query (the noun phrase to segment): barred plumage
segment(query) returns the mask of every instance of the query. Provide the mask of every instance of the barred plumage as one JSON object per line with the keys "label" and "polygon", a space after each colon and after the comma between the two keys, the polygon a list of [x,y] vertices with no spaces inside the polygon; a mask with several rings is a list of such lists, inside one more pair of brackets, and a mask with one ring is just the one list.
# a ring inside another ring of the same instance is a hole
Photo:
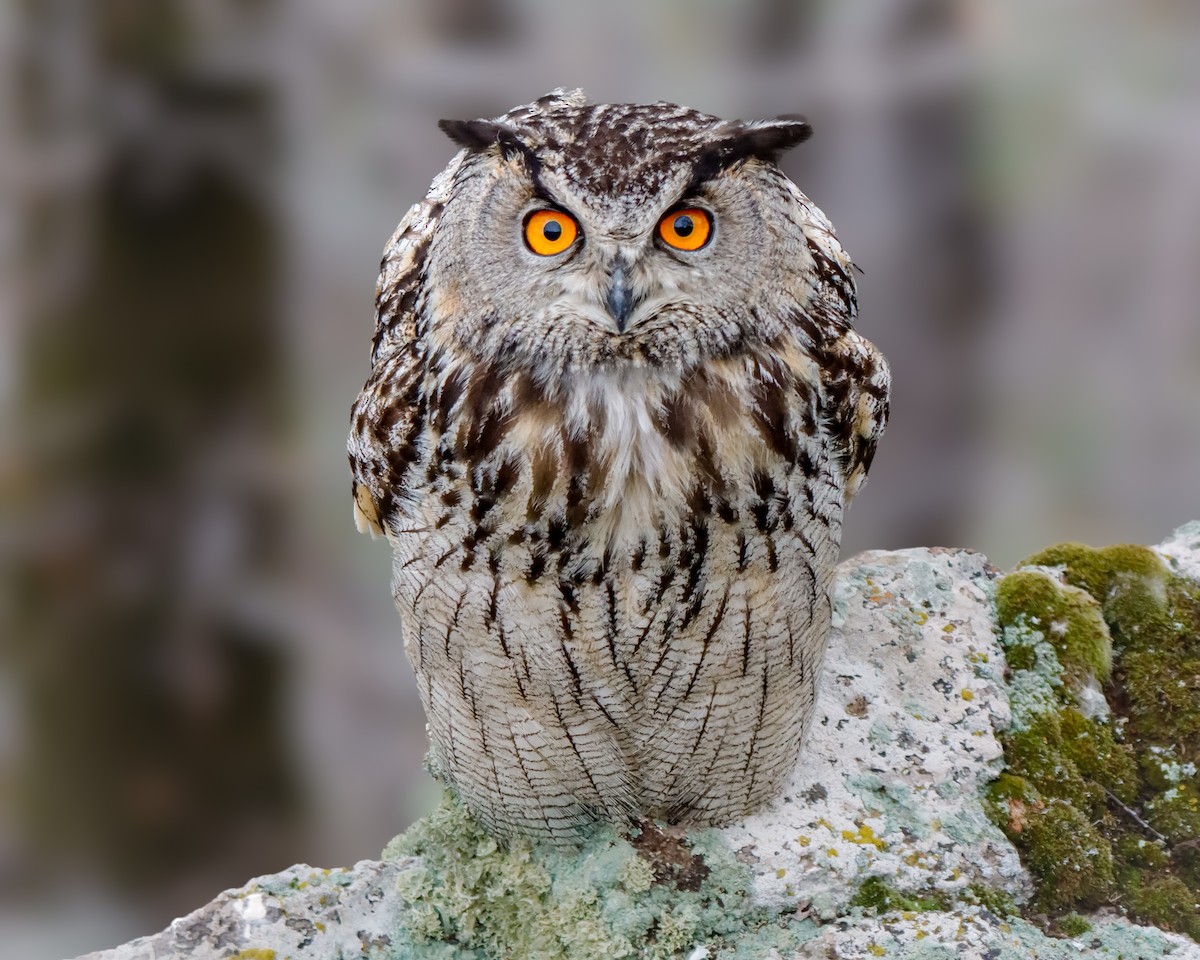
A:
{"label": "barred plumage", "polygon": [[[580,92],[557,92],[493,120],[442,124],[464,148],[406,216],[383,255],[371,375],[355,404],[349,446],[359,527],[385,533],[395,549],[394,591],[440,767],[475,812],[499,835],[525,834],[570,843],[586,823],[654,817],[691,825],[727,822],[772,799],[796,759],[810,714],[830,619],[830,592],[844,505],[864,480],[886,419],[889,380],[883,355],[850,328],[856,304],[851,264],[823,215],[773,164],[776,154],[808,136],[804,121],[725,122],[676,105],[588,105]],[[580,227],[580,239],[558,257],[539,257],[521,244],[526,213],[538,207],[561,211]],[[704,249],[682,252],[664,246],[655,225],[687,204],[712,218],[714,234]]]}

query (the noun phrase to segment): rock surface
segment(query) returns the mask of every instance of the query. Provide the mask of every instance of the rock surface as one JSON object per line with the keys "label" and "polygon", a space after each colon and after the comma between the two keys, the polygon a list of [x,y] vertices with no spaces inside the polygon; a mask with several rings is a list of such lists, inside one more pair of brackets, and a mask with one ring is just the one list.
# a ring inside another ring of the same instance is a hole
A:
{"label": "rock surface", "polygon": [[751,865],[756,901],[781,910],[803,905],[825,920],[843,915],[864,879],[878,875],[900,890],[960,893],[973,885],[998,890],[1017,900],[1028,894],[1028,882],[1014,848],[983,812],[976,789],[999,773],[1003,756],[993,728],[1007,724],[1009,713],[1003,683],[1004,659],[993,632],[991,603],[996,572],[979,553],[919,549],[862,554],[842,565],[837,586],[833,629],[811,735],[785,794],[764,811],[721,832]]}
{"label": "rock surface", "polygon": [[[438,874],[429,857],[398,856],[331,871],[298,866],[227,893],[160,933],[85,960],[239,957],[248,960],[355,957],[482,958],[500,942],[507,957],[543,956],[518,940],[548,903],[570,891],[573,911],[593,927],[585,942],[610,944],[593,955],[762,958],[897,957],[1061,958],[1082,956],[1200,960],[1200,947],[1192,941],[1113,918],[1090,918],[1093,928],[1076,940],[1054,940],[1023,920],[1001,918],[996,905],[1026,900],[1032,887],[1015,849],[985,814],[978,792],[1004,765],[995,732],[1010,722],[1004,655],[996,636],[993,603],[997,572],[971,551],[923,550],[863,554],[843,564],[838,582],[834,625],[812,733],[786,791],[772,806],[740,824],[692,837],[691,853],[709,860],[703,888],[672,878],[685,893],[651,916],[627,922],[617,938],[604,926],[652,899],[644,894],[656,874],[630,869],[646,847],[608,836],[592,840],[569,865],[525,847],[508,853],[479,843],[480,869]],[[1200,578],[1200,524],[1189,524],[1156,549],[1177,575]],[[492,914],[474,909],[481,897],[490,909],[512,898],[512,932],[482,936]],[[719,924],[685,897],[704,897],[710,912],[713,889],[723,890],[726,915]],[[881,917],[869,916],[871,883],[887,886]],[[593,956],[577,944],[553,956]],[[468,924],[448,915],[449,905],[472,914]],[[486,885],[471,889],[490,857]],[[613,952],[611,943],[629,945],[630,953]],[[600,880],[605,857],[612,878]],[[661,873],[653,895],[662,900]]]}
{"label": "rock surface", "polygon": [[349,869],[321,869],[302,864],[276,874],[256,878],[241,888],[224,892],[209,904],[172,923],[166,930],[111,950],[88,954],[86,960],[165,960],[169,958],[241,958],[245,960],[284,960],[288,958],[335,958],[379,955],[391,943],[390,936],[400,925],[405,905],[396,894],[397,879],[409,865],[403,861],[362,861]]}

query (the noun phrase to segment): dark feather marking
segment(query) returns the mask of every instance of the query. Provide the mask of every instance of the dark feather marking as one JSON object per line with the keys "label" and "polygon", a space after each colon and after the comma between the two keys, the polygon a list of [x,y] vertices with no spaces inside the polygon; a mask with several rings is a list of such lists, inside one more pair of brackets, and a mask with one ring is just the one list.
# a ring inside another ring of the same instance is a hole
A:
{"label": "dark feather marking", "polygon": [[751,482],[758,499],[750,508],[758,530],[765,533],[773,531],[778,522],[777,517],[773,517],[771,508],[777,497],[777,490],[774,480],[762,470],[754,472]]}
{"label": "dark feather marking", "polygon": [[743,773],[752,776],[747,793],[747,797],[751,795],[753,791],[754,774],[749,773],[756,748],[759,735],[763,727],[768,691],[770,668],[769,663],[764,662],[762,674],[762,679],[758,717],[746,757]]}
{"label": "dark feather marking", "polygon": [[743,660],[741,674],[744,678],[748,672],[751,645],[752,641],[751,616],[748,600],[744,605],[743,626],[743,643],[742,656]]}
{"label": "dark feather marking", "polygon": [[466,384],[468,375],[462,368],[455,368],[434,395],[434,405],[437,412],[434,422],[435,428],[439,434],[446,434],[451,413],[461,397]]}
{"label": "dark feather marking", "polygon": [[650,631],[658,615],[658,610],[656,609],[649,619],[640,633],[638,639],[634,645],[631,652],[631,660],[635,658],[644,642],[648,637]]}
{"label": "dark feather marking", "polygon": [[412,603],[414,610],[416,609],[425,591],[433,581],[433,576],[428,576],[418,589],[414,596]]}
{"label": "dark feather marking", "polygon": [[504,459],[496,473],[495,478],[492,484],[491,495],[497,499],[501,498],[509,492],[519,478],[520,470],[520,464],[518,458],[514,456],[509,456]]}
{"label": "dark feather marking", "polygon": [[560,579],[558,585],[562,602],[571,613],[573,615],[578,615],[579,611],[578,601],[574,587],[570,582],[564,579]]}
{"label": "dark feather marking", "polygon": [[753,417],[756,427],[772,451],[789,463],[795,463],[797,456],[797,446],[796,439],[788,427],[787,418],[787,402],[783,390],[780,386],[759,381],[753,386],[752,395],[754,400]]}
{"label": "dark feather marking", "polygon": [[695,757],[704,738],[705,733],[715,705],[715,700],[718,690],[715,685],[709,699],[702,722],[695,741],[691,750],[688,756]]}
{"label": "dark feather marking", "polygon": [[546,538],[547,548],[553,552],[560,552],[566,542],[568,527],[567,518],[562,514],[558,514],[551,518],[547,526]]}
{"label": "dark feather marking", "polygon": [[748,544],[744,532],[739,531],[737,536],[738,552],[738,569],[740,573],[745,570],[748,562]]}
{"label": "dark feather marking", "polygon": [[768,570],[773,573],[778,570],[778,560],[774,538],[769,534],[765,534],[765,540],[767,551],[767,560]]}
{"label": "dark feather marking", "polygon": [[677,569],[675,565],[664,565],[661,571],[657,581],[653,600],[646,605],[643,610],[643,614],[648,613],[650,608],[662,604],[666,592],[675,579]]}
{"label": "dark feather marking", "polygon": [[659,425],[662,432],[674,447],[685,449],[693,445],[697,427],[695,409],[690,399],[681,391],[669,396],[664,402],[659,417]]}
{"label": "dark feather marking", "polygon": [[557,702],[552,697],[552,707],[561,729],[567,738],[575,754],[579,760],[584,774],[597,797],[602,799],[604,795],[598,788],[592,776],[587,763],[579,749]]}
{"label": "dark feather marking", "polygon": [[536,583],[543,573],[546,565],[546,554],[543,550],[532,551],[529,569],[525,579],[527,583],[532,584]]}
{"label": "dark feather marking", "polygon": [[587,503],[585,497],[588,475],[588,464],[587,445],[583,440],[567,439],[564,442],[569,479],[567,488],[565,521],[569,528],[577,529],[585,523],[587,515]]}
{"label": "dark feather marking", "polygon": [[543,448],[538,450],[532,457],[531,470],[532,485],[527,507],[527,517],[531,522],[537,519],[549,498],[558,474],[558,466],[556,458],[548,451]]}
{"label": "dark feather marking", "polygon": [[680,555],[680,565],[688,568],[688,574],[680,598],[680,602],[686,604],[692,601],[681,622],[681,627],[686,627],[698,615],[703,603],[703,594],[698,588],[702,577],[708,549],[709,535],[707,526],[703,523],[694,521],[691,528],[691,536],[685,540]]}
{"label": "dark feather marking", "polygon": [[[460,596],[455,606],[452,618],[446,629],[444,639],[444,652],[447,659],[451,659],[450,646],[450,642],[453,631],[457,628],[460,614],[466,599],[465,594]],[[460,659],[460,671],[462,667],[462,662]],[[466,693],[465,686],[462,692]]]}
{"label": "dark feather marking", "polygon": [[[582,689],[581,676],[578,668],[575,663],[567,642],[572,636],[570,629],[565,627],[566,639],[560,639],[560,645],[564,659],[572,678],[572,685],[574,689],[574,694],[577,704],[581,705]],[[565,621],[566,613],[561,611]]]}
{"label": "dark feather marking", "polygon": [[856,300],[854,282],[841,266],[824,253],[816,242],[810,238],[806,241],[818,275],[823,284],[833,292],[841,300],[847,317],[852,317],[856,309]]}
{"label": "dark feather marking", "polygon": [[614,718],[602,702],[593,693],[592,700],[612,726],[619,731],[622,729],[621,726]]}
{"label": "dark feather marking", "polygon": [[[464,699],[468,701],[469,706],[472,718],[478,721],[479,717],[477,710],[477,706],[473,691],[468,690],[465,668],[465,662],[461,660],[458,663],[458,669],[460,689]],[[487,754],[485,737],[484,748],[485,755]]]}
{"label": "dark feather marking", "polygon": [[[526,783],[532,792],[533,788],[533,782],[526,767],[512,727],[508,726],[507,728],[517,762]],[[553,835],[554,829],[548,817],[544,806],[539,805],[539,810],[548,833]],[[521,694],[524,700],[524,693],[522,689]],[[518,679],[518,688],[520,684]]]}
{"label": "dark feather marking", "polygon": [[617,651],[618,621],[615,587],[611,578],[605,581],[605,592],[607,604],[607,626],[606,637],[611,659],[614,666],[620,665]]}
{"label": "dark feather marking", "polygon": [[663,643],[657,660],[655,665],[651,671],[649,679],[652,681],[663,665],[667,657],[671,650],[671,645],[668,643]]}
{"label": "dark feather marking", "polygon": [[[489,629],[496,620],[498,612],[498,596],[501,589],[501,582],[498,569],[492,569],[492,588],[490,593],[488,607],[484,616],[484,627]],[[507,656],[508,652],[506,646],[504,651]],[[501,641],[504,646],[503,637]]]}
{"label": "dark feather marking", "polygon": [[[513,675],[517,688],[518,693],[523,701],[527,700],[527,693],[519,671],[516,668],[516,664],[514,661],[513,668]],[[525,681],[529,682],[529,670],[523,646],[520,650],[520,660],[525,672]]]}
{"label": "dark feather marking", "polygon": [[647,547],[645,538],[641,537],[639,542],[632,555],[630,563],[632,571],[636,572],[641,570],[645,560]]}
{"label": "dark feather marking", "polygon": [[[507,432],[512,417],[500,413],[498,409],[493,408],[474,421],[468,420],[464,421],[464,426],[460,428],[459,443],[462,455],[469,460],[479,460],[487,457],[494,451]],[[467,431],[465,439],[462,434],[463,430]]]}
{"label": "dark feather marking", "polygon": [[696,681],[702,669],[710,644],[723,620],[729,600],[730,585],[726,583],[714,617],[702,641],[700,656],[695,669],[689,681],[683,696],[684,702],[690,697]]}

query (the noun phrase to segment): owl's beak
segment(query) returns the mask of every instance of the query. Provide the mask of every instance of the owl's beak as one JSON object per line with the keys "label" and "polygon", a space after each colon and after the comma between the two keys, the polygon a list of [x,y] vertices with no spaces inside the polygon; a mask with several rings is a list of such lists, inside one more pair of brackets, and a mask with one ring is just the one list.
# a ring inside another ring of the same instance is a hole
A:
{"label": "owl's beak", "polygon": [[606,302],[607,310],[616,323],[618,331],[624,333],[629,315],[638,302],[635,298],[630,283],[628,272],[622,263],[617,263],[610,276],[610,283]]}

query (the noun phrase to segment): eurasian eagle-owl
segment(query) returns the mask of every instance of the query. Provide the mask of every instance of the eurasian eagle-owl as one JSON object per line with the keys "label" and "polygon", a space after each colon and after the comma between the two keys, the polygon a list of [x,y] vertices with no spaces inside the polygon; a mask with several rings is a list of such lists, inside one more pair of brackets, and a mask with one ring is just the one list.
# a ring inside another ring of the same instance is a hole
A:
{"label": "eurasian eagle-owl", "polygon": [[776,167],[775,158],[812,132],[800,117],[732,123],[675,104],[589,104],[581,92],[558,91],[492,120],[441,122],[461,150],[407,215],[386,247],[380,275],[371,373],[353,408],[349,452],[359,528],[385,533],[394,548],[394,590],[438,765],[471,809],[494,833],[572,842],[585,823],[653,818],[708,826],[736,819],[775,797],[796,761],[812,708],[831,616],[831,591],[844,507],[864,480],[888,413],[889,375],[883,355],[850,328],[856,305],[851,264],[823,213]]}

